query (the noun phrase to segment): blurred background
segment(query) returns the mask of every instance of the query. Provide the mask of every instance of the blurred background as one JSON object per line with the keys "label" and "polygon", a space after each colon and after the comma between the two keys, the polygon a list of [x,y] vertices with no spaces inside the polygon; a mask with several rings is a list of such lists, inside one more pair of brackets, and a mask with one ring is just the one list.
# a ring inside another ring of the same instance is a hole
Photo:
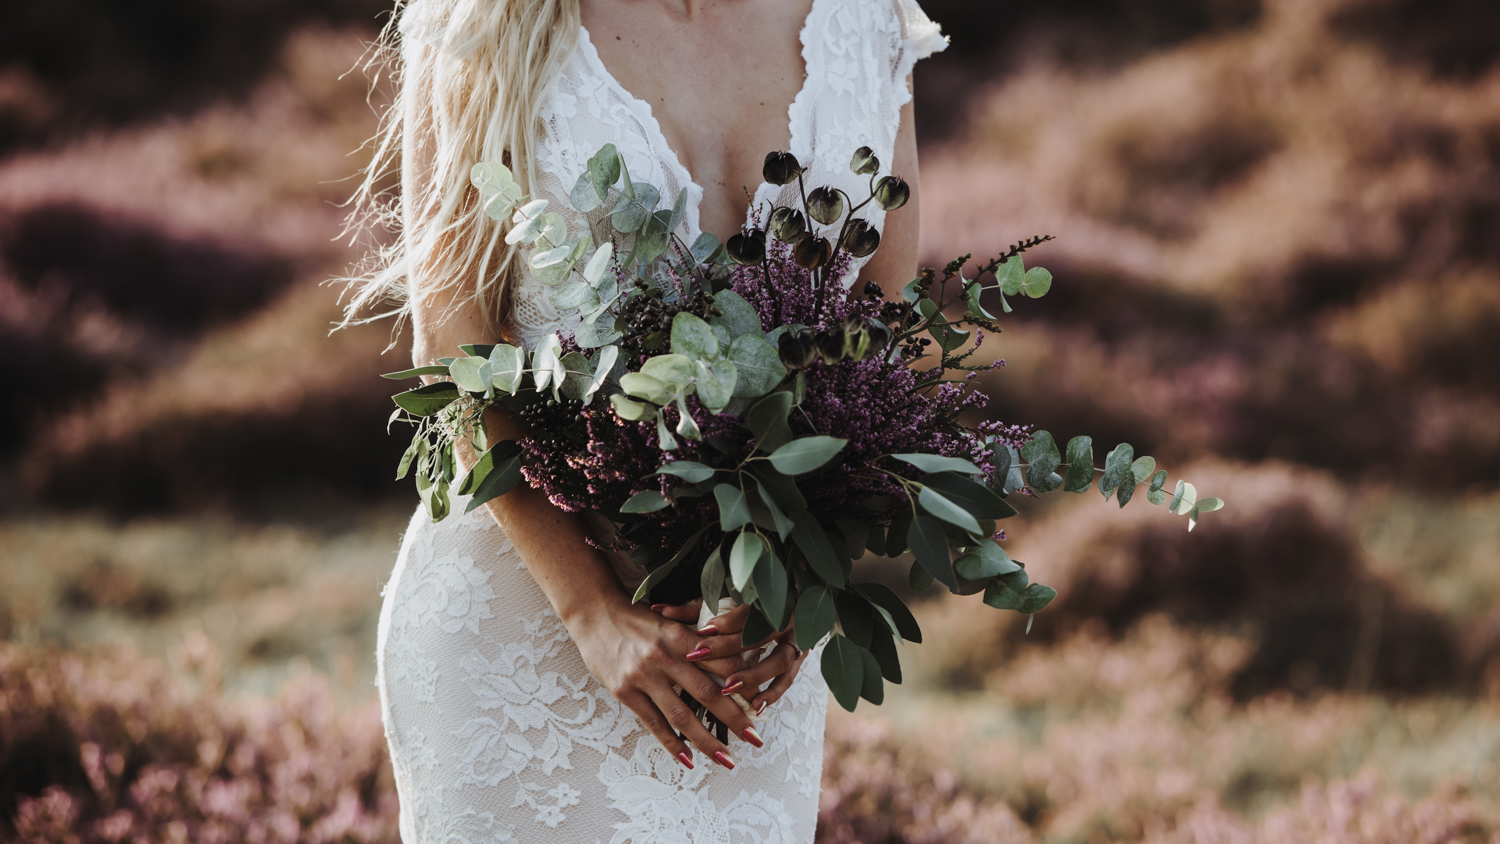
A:
{"label": "blurred background", "polygon": [[[927,637],[886,706],[830,715],[820,840],[835,842],[1500,842],[1500,6],[1490,0],[926,0],[953,45],[917,70],[924,260],[934,263],[1046,232],[1059,238],[1029,256],[1058,278],[1047,299],[1021,302],[986,350],[1008,363],[987,377],[992,417],[1133,446],[1230,505],[1195,530],[1145,504],[1122,511],[1089,495],[1031,504],[1008,528],[1010,553],[1062,594],[1034,625],[969,599],[923,598],[918,609]],[[338,232],[383,92],[353,68],[383,20],[387,0],[38,0],[9,5],[0,34],[0,497],[0,840],[395,841],[395,806],[371,684],[379,596],[416,496],[390,476],[403,444],[384,429],[392,388],[375,374],[402,367],[406,348],[386,324],[328,334],[339,290],[324,284],[365,254]]]}

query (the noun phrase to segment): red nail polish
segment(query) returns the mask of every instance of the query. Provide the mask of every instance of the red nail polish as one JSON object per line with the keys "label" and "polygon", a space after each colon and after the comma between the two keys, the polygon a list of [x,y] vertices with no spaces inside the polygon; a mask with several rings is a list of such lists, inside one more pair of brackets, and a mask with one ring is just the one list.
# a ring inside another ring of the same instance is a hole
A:
{"label": "red nail polish", "polygon": [[756,711],[757,715],[762,715],[769,703],[769,701],[761,701],[756,707]]}
{"label": "red nail polish", "polygon": [[709,623],[696,631],[699,635],[704,636],[714,635],[719,632],[715,624]]}
{"label": "red nail polish", "polygon": [[698,648],[686,655],[686,660],[693,661],[705,658],[711,653],[711,649],[705,645]]}
{"label": "red nail polish", "polygon": [[716,761],[726,769],[733,770],[735,766],[733,761],[725,751],[716,751],[713,755]]}
{"label": "red nail polish", "polygon": [[752,725],[744,729],[741,734],[742,738],[756,747],[759,748],[764,746],[764,741]]}
{"label": "red nail polish", "polygon": [[744,685],[743,681],[737,680],[724,686],[721,691],[723,696],[728,696],[741,689]]}
{"label": "red nail polish", "polygon": [[690,756],[686,751],[678,754],[677,758],[686,768],[690,770],[694,769],[694,766]]}

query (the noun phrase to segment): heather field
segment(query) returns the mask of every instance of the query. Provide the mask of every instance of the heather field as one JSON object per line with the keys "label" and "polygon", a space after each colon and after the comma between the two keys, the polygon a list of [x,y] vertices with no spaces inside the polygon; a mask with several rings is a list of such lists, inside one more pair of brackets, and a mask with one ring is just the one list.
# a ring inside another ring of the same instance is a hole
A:
{"label": "heather field", "polygon": [[[923,598],[916,607],[927,641],[906,651],[907,679],[878,707],[829,714],[821,841],[1241,844],[1500,843],[1500,14],[1489,0],[1016,0],[1006,3],[929,0],[923,7],[953,35],[953,48],[919,68],[923,251],[929,261],[994,251],[1034,233],[1058,236],[1034,255],[1057,279],[1046,299],[1020,302],[984,350],[1007,364],[986,374],[991,417],[1133,446],[1230,504],[1190,533],[1156,507],[1117,508],[1092,495],[1034,502],[1008,524],[1008,551],[1061,594],[1033,625],[967,598]],[[389,476],[404,445],[383,430],[392,389],[374,375],[402,366],[401,338],[381,324],[328,334],[339,290],[322,282],[347,270],[368,245],[339,237],[345,199],[385,91],[350,71],[373,32],[382,1],[50,0],[25,4],[0,33],[0,365],[9,377],[0,401],[0,841],[395,841],[396,804],[373,698],[373,654],[380,593],[416,496]],[[903,585],[904,567],[869,564],[870,576]]]}

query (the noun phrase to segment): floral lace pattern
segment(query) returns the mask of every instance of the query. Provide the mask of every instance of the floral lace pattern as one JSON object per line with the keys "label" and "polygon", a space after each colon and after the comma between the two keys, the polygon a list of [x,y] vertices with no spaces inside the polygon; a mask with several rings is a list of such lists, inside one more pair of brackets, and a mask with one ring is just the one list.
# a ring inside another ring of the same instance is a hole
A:
{"label": "floral lace pattern", "polygon": [[[406,844],[497,844],[510,841],[663,844],[782,844],[813,841],[822,764],[822,740],[828,693],[813,652],[797,681],[760,724],[765,748],[733,742],[736,770],[726,771],[701,758],[690,772],[671,759],[635,717],[592,678],[565,629],[505,534],[484,510],[462,516],[461,498],[446,521],[435,524],[417,507],[384,595],[377,646],[378,684],[401,805],[401,835]],[[815,0],[801,35],[807,82],[788,111],[793,153],[813,170],[813,180],[853,192],[861,178],[848,172],[848,155],[858,145],[869,145],[885,163],[892,160],[900,109],[910,98],[906,80],[913,63],[946,43],[913,0]],[[536,195],[551,199],[576,228],[597,223],[571,211],[566,197],[589,155],[608,141],[617,145],[634,177],[657,184],[667,198],[688,191],[685,239],[697,237],[702,193],[663,138],[649,105],[630,95],[604,68],[586,33],[544,105]],[[546,289],[527,274],[518,289],[516,324],[526,346],[571,324],[546,302]],[[417,21],[448,0],[415,0],[409,8]],[[781,187],[760,185],[750,211],[777,197]],[[869,222],[881,227],[885,215],[870,205]],[[407,37],[422,38],[422,27],[413,26]]]}

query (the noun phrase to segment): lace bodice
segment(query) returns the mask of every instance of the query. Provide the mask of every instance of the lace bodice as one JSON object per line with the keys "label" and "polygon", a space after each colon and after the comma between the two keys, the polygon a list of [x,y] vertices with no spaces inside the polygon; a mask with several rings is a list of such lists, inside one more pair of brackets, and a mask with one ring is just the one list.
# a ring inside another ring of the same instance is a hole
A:
{"label": "lace bodice", "polygon": [[[811,169],[810,184],[839,186],[852,196],[863,192],[866,178],[849,172],[849,155],[860,146],[870,146],[883,163],[892,161],[901,108],[912,98],[906,81],[916,61],[946,46],[946,40],[913,0],[814,0],[800,35],[807,79],[788,110],[792,154]],[[589,157],[605,143],[615,143],[634,177],[658,186],[668,207],[682,190],[688,191],[682,237],[689,244],[700,234],[699,209],[704,193],[666,141],[649,104],[628,92],[605,67],[586,29],[581,31],[577,48],[541,109],[543,127],[536,156],[538,181],[533,194],[546,199],[569,220],[574,236],[584,233],[588,223],[570,207],[567,196]],[[527,273],[523,276],[516,292],[514,322],[520,340],[529,348],[548,333],[576,325],[577,315],[562,315],[547,302],[547,289]],[[773,201],[790,205],[795,188],[762,184],[756,187],[750,212]],[[883,227],[885,213],[872,203],[860,212],[877,229]],[[843,282],[852,285],[863,259],[857,260]],[[734,232],[714,232],[724,239]]]}

